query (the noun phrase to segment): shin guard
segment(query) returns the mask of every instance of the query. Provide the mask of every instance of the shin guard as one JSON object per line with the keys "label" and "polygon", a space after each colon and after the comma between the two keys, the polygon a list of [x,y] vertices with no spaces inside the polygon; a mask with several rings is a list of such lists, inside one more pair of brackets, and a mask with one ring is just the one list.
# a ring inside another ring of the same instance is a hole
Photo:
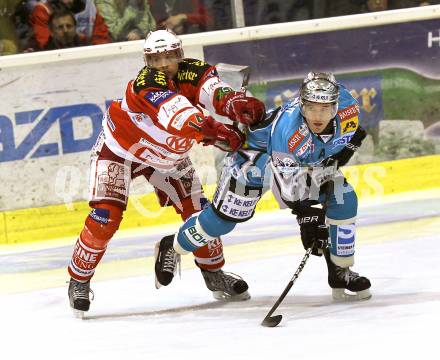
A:
{"label": "shin guard", "polygon": [[220,238],[216,238],[207,242],[208,244],[198,249],[193,252],[196,261],[198,265],[201,269],[214,271],[222,268],[225,263],[223,252],[223,248],[222,243]]}
{"label": "shin guard", "polygon": [[76,243],[74,250],[68,269],[70,276],[76,280],[81,281],[86,281],[91,279],[97,266],[104,254],[108,243],[117,230],[122,219],[122,211],[120,208],[106,204],[97,204],[92,210],[85,222],[85,225]]}

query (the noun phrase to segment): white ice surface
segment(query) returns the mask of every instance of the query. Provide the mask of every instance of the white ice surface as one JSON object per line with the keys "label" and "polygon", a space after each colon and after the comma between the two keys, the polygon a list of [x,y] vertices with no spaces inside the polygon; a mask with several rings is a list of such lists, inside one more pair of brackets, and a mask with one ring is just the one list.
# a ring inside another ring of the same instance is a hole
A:
{"label": "white ice surface", "polygon": [[[152,274],[128,278],[93,282],[95,297],[86,320],[74,319],[69,309],[66,286],[49,289],[2,296],[0,302],[0,359],[55,359],[59,360],[112,359],[274,359],[439,359],[440,298],[440,266],[439,235],[434,233],[408,239],[358,244],[355,270],[371,279],[373,299],[367,301],[341,304],[332,302],[326,279],[326,267],[322,258],[311,257],[304,270],[276,314],[283,314],[283,320],[277,328],[264,328],[259,324],[280,294],[295,271],[302,257],[303,251],[275,257],[259,258],[228,264],[224,269],[242,275],[250,285],[251,301],[236,303],[216,302],[205,287],[199,271],[195,269],[183,270],[181,279],[176,278],[170,286],[155,291]],[[269,222],[278,216],[276,212],[265,215]]]}

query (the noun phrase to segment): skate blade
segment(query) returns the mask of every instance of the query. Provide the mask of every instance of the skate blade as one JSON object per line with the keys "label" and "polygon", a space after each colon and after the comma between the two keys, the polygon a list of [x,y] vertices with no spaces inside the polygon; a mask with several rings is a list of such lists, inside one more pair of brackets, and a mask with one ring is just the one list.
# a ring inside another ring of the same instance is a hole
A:
{"label": "skate blade", "polygon": [[[155,243],[154,254],[155,264],[156,262],[159,252],[160,241]],[[158,289],[162,286],[158,280],[155,272],[155,288]]]}
{"label": "skate blade", "polygon": [[248,291],[246,291],[240,294],[236,295],[233,296],[222,291],[213,291],[213,295],[214,299],[221,301],[232,301],[230,302],[237,301],[245,301],[250,299],[251,297]]}
{"label": "skate blade", "polygon": [[336,288],[332,289],[332,296],[335,301],[343,302],[346,301],[354,301],[367,300],[371,298],[372,296],[369,289],[357,292],[349,293],[343,288]]}
{"label": "skate blade", "polygon": [[80,319],[81,319],[81,320],[85,318],[85,311],[74,309],[72,309],[72,312],[75,318]]}

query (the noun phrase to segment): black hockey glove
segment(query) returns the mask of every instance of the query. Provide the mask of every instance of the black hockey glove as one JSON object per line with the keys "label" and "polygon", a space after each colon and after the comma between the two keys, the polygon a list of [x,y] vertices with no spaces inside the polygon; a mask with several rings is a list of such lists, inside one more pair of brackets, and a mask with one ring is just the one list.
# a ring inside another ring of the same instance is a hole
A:
{"label": "black hockey glove", "polygon": [[358,149],[367,135],[366,131],[361,127],[359,126],[355,132],[350,140],[341,151],[324,160],[321,164],[324,166],[333,166],[336,161],[338,161],[338,168],[347,164],[353,155]]}
{"label": "black hockey glove", "polygon": [[323,254],[320,250],[327,248],[329,235],[328,229],[325,223],[325,213],[323,209],[311,207],[301,208],[301,210],[296,212],[298,224],[300,225],[301,238],[303,245],[306,250],[313,246],[312,253],[314,255],[320,256]]}

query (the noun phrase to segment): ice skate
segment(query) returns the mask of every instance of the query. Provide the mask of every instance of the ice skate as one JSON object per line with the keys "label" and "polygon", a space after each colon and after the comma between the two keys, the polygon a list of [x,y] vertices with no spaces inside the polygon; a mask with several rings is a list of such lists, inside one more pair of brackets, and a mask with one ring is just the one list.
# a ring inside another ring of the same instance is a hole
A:
{"label": "ice skate", "polygon": [[176,253],[173,247],[174,235],[169,235],[164,237],[161,241],[157,242],[155,246],[155,286],[157,290],[162,286],[170,285],[178,266],[180,270],[180,254]]}
{"label": "ice skate", "polygon": [[242,278],[237,275],[230,273],[223,272],[222,270],[212,271],[200,269],[208,289],[213,292],[213,297],[218,300],[229,301],[242,301],[250,299],[250,295],[247,290],[248,290],[248,285]]}
{"label": "ice skate", "polygon": [[360,275],[349,268],[343,268],[336,265],[331,261],[329,253],[325,251],[325,257],[328,267],[328,283],[332,290],[332,296],[335,301],[347,301],[366,300],[372,297],[369,289],[371,286],[369,279]]}
{"label": "ice skate", "polygon": [[83,319],[84,313],[89,310],[90,302],[89,293],[91,293],[93,298],[93,292],[90,288],[90,281],[85,282],[81,282],[71,278],[69,283],[68,294],[71,307],[75,316],[75,317]]}

